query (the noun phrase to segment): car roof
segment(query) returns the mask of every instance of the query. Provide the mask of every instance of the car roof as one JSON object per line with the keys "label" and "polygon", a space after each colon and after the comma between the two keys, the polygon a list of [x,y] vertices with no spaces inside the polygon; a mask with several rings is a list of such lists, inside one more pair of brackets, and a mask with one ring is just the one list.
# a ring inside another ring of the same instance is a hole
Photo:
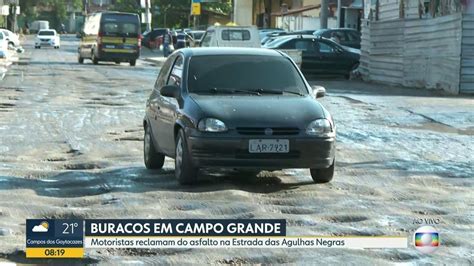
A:
{"label": "car roof", "polygon": [[254,29],[258,30],[258,28],[257,27],[253,25],[249,26],[230,26],[224,25],[221,25],[217,26],[209,26],[207,30],[214,29]]}
{"label": "car roof", "polygon": [[241,48],[231,47],[227,48],[223,47],[202,47],[198,48],[189,48],[179,49],[178,51],[184,55],[185,57],[200,56],[224,55],[248,55],[257,56],[261,55],[266,56],[282,56],[280,52],[274,50],[262,48]]}

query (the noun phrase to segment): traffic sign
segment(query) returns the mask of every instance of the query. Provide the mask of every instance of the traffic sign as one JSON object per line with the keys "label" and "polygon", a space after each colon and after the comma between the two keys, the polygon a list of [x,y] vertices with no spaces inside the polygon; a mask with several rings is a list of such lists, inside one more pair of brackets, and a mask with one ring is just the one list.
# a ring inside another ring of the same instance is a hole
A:
{"label": "traffic sign", "polygon": [[201,13],[201,5],[202,4],[193,2],[192,4],[192,8],[191,13],[193,15],[200,15]]}

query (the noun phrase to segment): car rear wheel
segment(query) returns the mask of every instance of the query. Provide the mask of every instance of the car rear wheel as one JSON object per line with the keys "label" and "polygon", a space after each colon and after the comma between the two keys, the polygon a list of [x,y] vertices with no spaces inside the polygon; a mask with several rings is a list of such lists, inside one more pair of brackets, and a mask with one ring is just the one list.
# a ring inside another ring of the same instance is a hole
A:
{"label": "car rear wheel", "polygon": [[151,169],[160,169],[162,168],[164,164],[165,156],[162,154],[156,151],[152,140],[151,131],[148,125],[145,126],[144,141],[144,161],[146,168]]}
{"label": "car rear wheel", "polygon": [[121,62],[117,60],[118,61],[114,61],[115,63],[115,64],[119,65]]}
{"label": "car rear wheel", "polygon": [[192,165],[191,157],[188,150],[186,142],[186,138],[183,130],[180,130],[178,134],[176,143],[175,164],[175,175],[178,182],[182,185],[194,184],[197,180],[198,169]]}
{"label": "car rear wheel", "polygon": [[136,64],[136,60],[130,60],[129,64],[130,62],[130,66],[135,66]]}
{"label": "car rear wheel", "polygon": [[335,161],[333,161],[333,163],[329,168],[317,169],[310,169],[311,175],[315,183],[325,183],[329,182],[333,179],[334,173]]}
{"label": "car rear wheel", "polygon": [[84,58],[79,55],[78,58],[78,62],[79,64],[83,64],[84,62]]}

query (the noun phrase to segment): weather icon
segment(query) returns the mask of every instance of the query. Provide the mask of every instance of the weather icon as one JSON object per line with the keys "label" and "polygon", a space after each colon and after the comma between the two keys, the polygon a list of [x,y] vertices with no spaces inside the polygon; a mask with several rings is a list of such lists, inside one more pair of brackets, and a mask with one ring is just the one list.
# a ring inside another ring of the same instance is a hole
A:
{"label": "weather icon", "polygon": [[43,221],[38,225],[37,225],[32,228],[32,232],[48,232],[49,225],[48,222],[44,221]]}

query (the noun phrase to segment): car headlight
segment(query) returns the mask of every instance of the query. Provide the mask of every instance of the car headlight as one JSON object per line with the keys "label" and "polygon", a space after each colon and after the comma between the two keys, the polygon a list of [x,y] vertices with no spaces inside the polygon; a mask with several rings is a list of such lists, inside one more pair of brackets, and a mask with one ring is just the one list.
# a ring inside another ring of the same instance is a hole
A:
{"label": "car headlight", "polygon": [[224,132],[228,130],[225,124],[225,123],[220,120],[213,118],[207,118],[200,120],[198,124],[198,128],[200,131],[207,132]]}
{"label": "car headlight", "polygon": [[306,133],[307,135],[323,137],[334,137],[335,135],[335,129],[328,119],[318,119],[313,121],[308,125],[306,129]]}

